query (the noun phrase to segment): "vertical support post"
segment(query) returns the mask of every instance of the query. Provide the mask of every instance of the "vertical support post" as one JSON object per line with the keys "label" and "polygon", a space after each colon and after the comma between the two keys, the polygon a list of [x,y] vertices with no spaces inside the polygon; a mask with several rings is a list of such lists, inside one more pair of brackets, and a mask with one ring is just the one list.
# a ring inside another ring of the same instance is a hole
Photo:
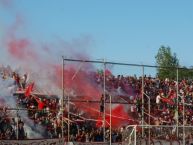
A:
{"label": "vertical support post", "polygon": [[70,107],[69,98],[70,96],[68,94],[68,142],[70,142]]}
{"label": "vertical support post", "polygon": [[144,93],[144,94],[148,99],[148,140],[150,144],[150,128],[151,124],[150,119],[150,112],[151,114],[150,109],[150,96],[148,96],[148,95]]}
{"label": "vertical support post", "polygon": [[67,107],[68,115],[67,128],[68,128],[67,133],[68,139],[67,139],[69,143],[70,141],[70,97],[68,93],[67,95]]}
{"label": "vertical support post", "polygon": [[178,132],[179,127],[178,129],[179,123],[179,96],[178,98],[179,90],[179,82],[178,78],[179,80],[178,72],[179,74],[178,69],[177,67],[177,79],[176,77],[177,81],[177,91],[176,91],[177,93],[176,98],[177,96],[177,116],[176,123],[176,127],[177,139],[179,135],[179,130]]}
{"label": "vertical support post", "polygon": [[134,145],[138,145],[136,144],[137,142],[137,129],[136,128],[137,126],[135,124],[134,129]]}
{"label": "vertical support post", "polygon": [[64,120],[63,119],[64,115],[63,117],[64,113],[64,58],[62,55],[62,105],[61,103],[62,106],[62,110],[61,108],[62,112],[62,137],[61,135],[62,139],[62,143],[64,140]]}
{"label": "vertical support post", "polygon": [[183,96],[183,145],[185,145],[185,126],[184,128],[185,124],[185,101],[184,97],[186,96]]}
{"label": "vertical support post", "polygon": [[150,97],[148,97],[148,115],[149,113],[148,122],[149,125],[148,126],[149,131],[148,129],[149,133],[148,132],[149,135],[148,140],[149,138],[149,145],[150,143],[150,124],[151,126],[150,117]]}
{"label": "vertical support post", "polygon": [[144,137],[144,66],[142,66],[142,94],[141,92],[142,96],[142,117],[141,115],[142,121],[141,119],[142,123],[141,121],[142,125],[142,137]]}
{"label": "vertical support post", "polygon": [[103,94],[104,98],[104,105],[103,120],[103,140],[105,143],[105,135],[106,131],[105,131],[106,117],[106,73],[105,75],[106,67],[106,63],[104,58],[103,62],[104,60],[104,65],[103,76],[104,74],[103,79],[103,92],[104,96]]}
{"label": "vertical support post", "polygon": [[16,120],[17,118],[16,122],[17,120],[16,124],[17,122],[16,126],[17,125],[16,129],[17,133],[16,131],[16,137],[18,141],[19,137],[19,121],[18,112],[19,108],[18,110],[18,103],[17,106],[17,115]]}
{"label": "vertical support post", "polygon": [[68,94],[68,142],[70,142],[70,96]]}
{"label": "vertical support post", "polygon": [[112,141],[112,96],[110,94],[110,145],[111,145]]}

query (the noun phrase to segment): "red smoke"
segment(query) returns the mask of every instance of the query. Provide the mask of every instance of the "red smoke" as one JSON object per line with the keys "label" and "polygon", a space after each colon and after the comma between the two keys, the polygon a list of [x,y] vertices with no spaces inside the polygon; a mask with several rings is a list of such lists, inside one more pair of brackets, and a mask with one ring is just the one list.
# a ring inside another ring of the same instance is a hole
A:
{"label": "red smoke", "polygon": [[27,62],[35,60],[37,61],[38,57],[39,57],[37,52],[35,51],[34,46],[31,40],[27,38],[18,37],[17,32],[20,28],[24,28],[24,19],[22,16],[22,15],[17,14],[15,18],[15,22],[6,30],[4,35],[3,40],[4,47],[9,55],[14,61]]}
{"label": "red smoke", "polygon": [[[97,87],[95,81],[94,83],[94,78],[91,78],[90,73],[85,70],[84,71],[77,69],[74,65],[66,66],[65,64],[64,73],[64,86],[65,90],[68,90],[70,89],[73,90],[76,96],[77,97],[71,96],[70,95],[70,99],[80,100],[84,100],[88,101],[92,100],[99,101],[101,96],[101,90]],[[62,65],[51,65],[54,70],[54,77],[53,81],[55,84],[56,85],[61,88],[62,84]],[[75,102],[74,104],[79,108],[85,112],[91,115],[91,114],[95,116],[95,118],[100,114],[96,112],[94,112],[89,108],[88,107],[90,103],[80,102]],[[95,109],[97,109],[99,108],[99,104],[95,103],[92,103],[91,107]],[[67,96],[69,92],[67,91],[66,94]]]}
{"label": "red smoke", "polygon": [[[133,122],[132,118],[130,118],[128,114],[125,110],[123,105],[120,105],[116,106],[113,110],[112,108],[111,123],[113,128],[115,128],[119,127],[123,125],[132,124],[134,121]],[[108,114],[110,113],[106,114],[106,122],[105,126],[109,126],[110,124],[110,114]],[[97,127],[101,127],[102,125],[102,121],[100,121],[104,119],[101,117],[99,117],[97,122],[96,125]]]}
{"label": "red smoke", "polygon": [[29,40],[25,39],[21,39],[17,40],[13,39],[9,41],[7,45],[7,48],[10,55],[15,58],[19,60],[26,60],[30,59],[34,60],[37,59],[37,55],[35,51],[33,51],[32,47],[31,49],[31,44]]}
{"label": "red smoke", "polygon": [[[84,98],[82,99],[90,99],[96,97],[98,98],[100,95],[100,91],[97,87],[93,77],[91,76],[91,72],[86,70],[80,70],[82,69],[80,68],[75,67],[77,66],[70,64],[72,65],[65,65],[64,68],[64,88],[69,88],[74,90],[76,94],[80,94],[78,95]],[[57,86],[61,88],[62,84],[62,65],[54,65],[50,64],[51,69],[54,70],[54,82],[55,82]],[[84,69],[84,67],[82,68]]]}
{"label": "red smoke", "polygon": [[[90,70],[97,71],[95,70],[94,70],[92,65],[82,66],[80,67],[71,63],[69,66],[69,64],[64,66],[64,82],[65,82],[64,86],[65,90],[72,89],[76,95],[76,97],[70,96],[70,99],[83,100],[95,100],[99,101],[102,93],[102,90],[100,90],[95,81]],[[22,39],[18,40],[12,39],[8,44],[8,45],[7,49],[10,55],[16,59],[22,61],[28,60],[30,59],[36,61],[40,60],[39,55],[38,56],[35,50],[34,52],[32,48],[32,44],[29,40],[25,39]],[[62,65],[60,64],[48,63],[42,60],[41,65],[43,71],[46,71],[51,73],[49,76],[52,83],[52,84],[49,85],[57,86],[59,88],[63,87],[62,86]],[[123,106],[124,105],[119,105],[113,109],[112,112],[112,127],[114,128],[119,127],[124,124],[128,124],[132,122],[131,121],[128,115]],[[98,119],[99,120],[103,120],[102,117],[98,117],[99,115],[99,104],[97,103],[92,103],[74,102],[75,106],[81,110],[86,113],[92,118],[98,118]],[[109,110],[107,110],[106,121],[106,126],[109,126],[110,118],[109,114]],[[101,121],[98,121],[97,126],[102,126]],[[105,73],[112,75],[110,71],[109,70]],[[93,111],[92,109],[98,110],[98,111]],[[29,63],[28,61],[29,65],[30,67],[30,61]]]}
{"label": "red smoke", "polygon": [[[41,47],[38,49],[34,49],[34,46],[40,46],[38,45],[34,45],[30,39],[24,38],[20,38],[16,37],[16,31],[22,22],[20,17],[17,17],[15,25],[8,31],[8,35],[6,35],[5,47],[9,55],[15,60],[27,64],[25,67],[31,67],[35,65],[33,64],[38,64],[37,68],[43,72],[47,72],[47,78],[51,83],[47,85],[51,88],[53,86],[62,89],[62,63],[60,62],[56,63],[52,61],[53,54],[51,54],[51,49],[47,47]],[[70,96],[70,99],[83,100],[95,100],[99,101],[101,97],[102,91],[97,84],[91,73],[92,71],[96,71],[92,64],[84,64],[81,66],[70,63],[65,65],[64,74],[64,83],[65,81],[64,87],[67,95],[69,95],[67,90],[71,89],[75,92],[75,96]],[[129,117],[123,106],[124,105],[117,105],[112,111],[112,127],[119,127],[120,125],[130,123]],[[68,50],[67,53],[68,55],[70,51],[74,57],[80,59],[88,59],[88,56],[85,55],[85,53],[75,51],[75,48],[84,47],[88,44],[89,40],[87,37],[84,42],[76,41],[69,43],[64,43],[63,45],[65,50]],[[99,115],[99,103],[86,103],[74,102],[75,106],[81,110],[88,114],[94,118],[98,118]],[[107,110],[106,121],[108,122],[106,125],[107,127],[110,119],[109,110]],[[41,56],[41,53],[46,53],[46,54],[50,53],[49,56],[49,60]],[[112,75],[110,71],[106,69],[106,75]],[[36,68],[26,69],[36,71]],[[46,80],[35,80],[38,81],[48,81]],[[99,119],[103,120],[100,116]],[[61,57],[60,55],[56,57]]]}

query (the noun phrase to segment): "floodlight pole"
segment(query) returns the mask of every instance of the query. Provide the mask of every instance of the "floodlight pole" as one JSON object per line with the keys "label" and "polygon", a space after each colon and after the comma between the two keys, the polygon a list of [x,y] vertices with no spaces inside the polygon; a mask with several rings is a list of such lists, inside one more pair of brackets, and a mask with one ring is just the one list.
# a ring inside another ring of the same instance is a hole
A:
{"label": "floodlight pole", "polygon": [[105,72],[106,68],[106,63],[104,58],[103,61],[104,66],[103,75],[103,96],[104,102],[103,106],[104,104],[103,117],[103,140],[105,143],[105,137],[106,131],[105,131],[106,117],[106,76]]}

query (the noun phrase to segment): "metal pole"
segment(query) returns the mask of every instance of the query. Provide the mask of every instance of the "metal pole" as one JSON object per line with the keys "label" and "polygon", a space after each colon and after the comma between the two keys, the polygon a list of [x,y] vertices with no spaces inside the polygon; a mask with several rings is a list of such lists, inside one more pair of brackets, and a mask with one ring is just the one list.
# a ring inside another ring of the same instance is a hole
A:
{"label": "metal pole", "polygon": [[148,139],[150,145],[150,124],[151,126],[150,117],[150,97],[146,94],[144,92],[144,94],[148,99]]}
{"label": "metal pole", "polygon": [[148,129],[149,133],[149,145],[150,143],[150,124],[151,126],[150,117],[150,98],[148,96],[149,101],[148,99],[148,109],[149,113],[148,111],[149,115],[148,120],[149,128],[148,126],[149,131]]}
{"label": "metal pole", "polygon": [[64,58],[62,55],[62,105],[61,103],[62,107],[62,110],[61,108],[62,112],[62,143],[64,139],[64,129],[63,131],[64,127],[64,119],[63,121],[64,113]]}
{"label": "metal pole", "polygon": [[[159,127],[170,128],[168,127],[172,128],[170,127],[176,127],[176,125],[151,125],[151,127]],[[127,127],[126,125],[126,129],[128,129],[130,127],[135,127],[136,125],[128,125]],[[186,128],[192,128],[193,130],[193,126],[188,125],[183,127]],[[144,125],[144,127],[148,127],[148,125]],[[141,126],[143,125],[138,125],[136,126]],[[178,126],[182,128],[183,126]]]}
{"label": "metal pole", "polygon": [[137,132],[136,127],[138,126],[135,126],[134,129],[134,145],[138,145],[136,144],[137,140],[136,142],[137,139],[137,135],[136,132]]}
{"label": "metal pole", "polygon": [[70,108],[69,95],[68,96],[68,142],[70,142]]}
{"label": "metal pole", "polygon": [[110,145],[111,145],[112,141],[112,109],[111,111],[112,107],[112,103],[111,105],[112,97],[110,94],[109,98],[110,96]]}
{"label": "metal pole", "polygon": [[105,59],[103,60],[104,62],[103,61],[104,65],[103,76],[104,74],[103,79],[103,89],[104,103],[104,108],[103,112],[104,110],[103,115],[103,140],[105,143],[105,133],[106,133],[105,129],[106,117],[105,112],[106,114],[106,76],[105,72],[106,70],[106,66]]}
{"label": "metal pole", "polygon": [[178,131],[179,127],[178,129],[179,122],[178,117],[179,119],[179,105],[178,107],[179,103],[179,97],[178,99],[179,90],[179,85],[178,80],[179,82],[178,77],[178,67],[177,69],[177,79],[176,77],[177,81],[177,96],[176,94],[177,100],[177,113],[176,124],[177,128],[176,126],[177,139],[178,138],[178,134],[180,133]]}
{"label": "metal pole", "polygon": [[[158,68],[173,69],[178,69],[176,68],[181,69],[185,69],[182,67],[177,67],[165,66],[165,67],[153,65],[146,65],[142,64],[144,65],[139,64],[135,64],[123,63],[114,62],[110,61],[106,61],[105,63],[107,64],[118,65],[133,66],[141,67],[141,66],[154,68]],[[94,60],[88,60],[74,59],[69,59],[65,58],[64,60],[69,61],[79,62],[94,63],[99,63],[103,64],[104,62],[104,61]],[[193,69],[189,69],[189,70],[193,70]]]}
{"label": "metal pole", "polygon": [[[19,137],[19,123],[18,110],[17,111],[17,115],[16,120],[17,118],[16,122],[17,120],[16,124],[17,122],[17,128],[16,126],[17,132],[16,131],[17,135],[16,133],[17,137],[16,135],[18,141]],[[17,110],[18,108],[18,103],[17,105]]]}
{"label": "metal pole", "polygon": [[[68,116],[67,127],[68,129],[67,132],[68,130],[67,135],[67,141],[70,142],[70,108],[69,97],[69,93],[67,96],[67,106]],[[64,80],[65,82],[64,78],[63,79],[63,104],[64,102],[64,82],[65,84]],[[64,77],[64,61],[63,63],[63,77]],[[65,60],[64,57],[63,60]],[[63,106],[64,108],[64,103]]]}
{"label": "metal pole", "polygon": [[185,103],[184,97],[186,96],[183,96],[183,97],[183,145],[185,145],[185,127],[184,129],[185,123],[185,105],[184,107]]}
{"label": "metal pole", "polygon": [[142,119],[142,137],[144,137],[144,66],[142,66],[142,117],[141,115]]}

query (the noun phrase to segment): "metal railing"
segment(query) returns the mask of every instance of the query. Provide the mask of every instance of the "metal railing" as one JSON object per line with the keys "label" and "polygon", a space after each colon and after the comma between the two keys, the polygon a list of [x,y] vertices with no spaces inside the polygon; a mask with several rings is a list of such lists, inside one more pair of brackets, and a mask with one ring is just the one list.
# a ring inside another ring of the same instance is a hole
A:
{"label": "metal railing", "polygon": [[[145,143],[147,145],[153,144],[156,142],[160,142],[160,145],[162,142],[175,143],[175,142],[178,143],[180,145],[185,145],[193,142],[193,126],[178,126],[178,130],[179,134],[178,137],[176,133],[177,131],[177,126],[175,125],[128,125],[126,128],[125,133],[126,131],[127,135],[125,138],[122,139],[125,141],[129,144],[143,144]],[[144,137],[142,137],[140,132],[142,127],[144,128]],[[150,131],[150,137],[149,134],[149,129]],[[134,131],[135,133],[135,138],[134,135]]]}

